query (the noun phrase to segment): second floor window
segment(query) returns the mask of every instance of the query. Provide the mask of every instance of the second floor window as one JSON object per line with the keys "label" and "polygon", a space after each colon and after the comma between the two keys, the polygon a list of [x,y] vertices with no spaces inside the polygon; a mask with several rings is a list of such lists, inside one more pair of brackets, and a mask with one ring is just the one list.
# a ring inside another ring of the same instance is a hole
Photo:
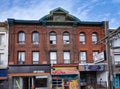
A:
{"label": "second floor window", "polygon": [[25,42],[25,33],[23,32],[19,32],[18,35],[18,41],[20,44],[24,44]]}
{"label": "second floor window", "polygon": [[84,33],[80,33],[79,40],[80,40],[80,44],[85,44],[85,34]]}
{"label": "second floor window", "polygon": [[4,44],[4,34],[0,34],[0,46]]}
{"label": "second floor window", "polygon": [[65,44],[69,44],[70,43],[69,38],[69,33],[68,32],[64,32],[63,35],[63,43]]}
{"label": "second floor window", "polygon": [[39,42],[39,36],[38,32],[33,32],[32,36],[32,40],[33,44],[38,44]]}
{"label": "second floor window", "polygon": [[97,51],[93,51],[93,60],[95,56],[98,55],[99,52]]}
{"label": "second floor window", "polygon": [[39,52],[32,52],[32,56],[33,64],[39,64]]}
{"label": "second floor window", "polygon": [[4,56],[3,58],[4,54],[5,53],[0,53],[0,65],[3,65],[3,60]]}
{"label": "second floor window", "polygon": [[50,52],[50,63],[52,64],[56,64],[57,62],[57,53],[55,52]]}
{"label": "second floor window", "polygon": [[56,44],[56,33],[55,32],[51,32],[50,35],[50,44]]}
{"label": "second floor window", "polygon": [[18,64],[24,64],[25,62],[25,52],[18,52]]}
{"label": "second floor window", "polygon": [[84,51],[80,52],[79,57],[80,62],[82,63],[86,63],[86,53],[87,52]]}
{"label": "second floor window", "polygon": [[97,43],[97,34],[96,33],[92,33],[92,43],[95,44]]}
{"label": "second floor window", "polygon": [[70,52],[64,52],[64,62],[65,64],[70,63]]}

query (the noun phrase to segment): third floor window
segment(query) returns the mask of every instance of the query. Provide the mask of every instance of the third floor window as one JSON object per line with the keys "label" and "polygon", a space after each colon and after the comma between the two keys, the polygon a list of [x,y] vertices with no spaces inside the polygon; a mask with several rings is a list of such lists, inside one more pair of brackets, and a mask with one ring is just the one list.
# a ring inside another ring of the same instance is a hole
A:
{"label": "third floor window", "polygon": [[64,32],[63,35],[63,43],[65,44],[69,44],[70,43],[69,38],[69,33],[68,32]]}
{"label": "third floor window", "polygon": [[0,34],[0,46],[4,44],[4,34]]}
{"label": "third floor window", "polygon": [[50,32],[50,44],[56,44],[56,33],[54,32]]}
{"label": "third floor window", "polygon": [[85,44],[85,34],[84,33],[80,33],[79,40],[80,40],[80,44]]}
{"label": "third floor window", "polygon": [[20,44],[24,44],[25,42],[25,33],[23,32],[19,32],[18,35],[18,41]]}
{"label": "third floor window", "polygon": [[38,44],[39,42],[39,36],[38,32],[33,32],[32,35],[32,40],[33,44]]}
{"label": "third floor window", "polygon": [[96,33],[92,33],[92,43],[95,44],[97,43],[97,34]]}

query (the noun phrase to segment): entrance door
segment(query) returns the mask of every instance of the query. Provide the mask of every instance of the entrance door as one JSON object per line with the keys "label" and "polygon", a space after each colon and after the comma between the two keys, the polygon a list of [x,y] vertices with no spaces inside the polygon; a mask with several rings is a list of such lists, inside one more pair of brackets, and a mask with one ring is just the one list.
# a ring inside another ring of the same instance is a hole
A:
{"label": "entrance door", "polygon": [[31,89],[32,83],[31,77],[23,77],[23,89]]}

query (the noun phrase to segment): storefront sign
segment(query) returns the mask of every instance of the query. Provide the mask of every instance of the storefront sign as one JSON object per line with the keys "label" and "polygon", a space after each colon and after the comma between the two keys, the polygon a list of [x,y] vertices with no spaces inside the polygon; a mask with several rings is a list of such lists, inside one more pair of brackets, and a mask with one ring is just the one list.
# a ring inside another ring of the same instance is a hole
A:
{"label": "storefront sign", "polygon": [[105,65],[84,65],[84,71],[104,71],[105,69]]}
{"label": "storefront sign", "polygon": [[104,56],[104,52],[102,52],[97,55],[95,55],[94,59],[94,63],[97,63],[102,61],[105,60]]}
{"label": "storefront sign", "polygon": [[56,75],[71,74],[78,74],[78,70],[76,69],[55,69],[57,70],[53,70],[51,74]]}
{"label": "storefront sign", "polygon": [[36,78],[48,78],[48,76],[36,76]]}
{"label": "storefront sign", "polygon": [[5,69],[0,69],[0,77],[6,77],[7,75],[7,70]]}

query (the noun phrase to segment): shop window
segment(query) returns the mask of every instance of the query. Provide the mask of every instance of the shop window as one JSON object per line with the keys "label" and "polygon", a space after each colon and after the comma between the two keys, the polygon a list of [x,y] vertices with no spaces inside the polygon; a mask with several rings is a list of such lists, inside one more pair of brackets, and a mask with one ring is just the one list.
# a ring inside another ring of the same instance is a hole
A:
{"label": "shop window", "polygon": [[17,77],[12,78],[14,79],[14,87],[13,85],[14,89],[22,89],[22,82],[23,84],[22,79],[23,78]]}
{"label": "shop window", "polygon": [[55,32],[51,32],[50,35],[50,44],[56,44],[56,33]]}
{"label": "shop window", "polygon": [[80,44],[85,44],[85,33],[80,33],[80,38],[79,36]]}
{"label": "shop window", "polygon": [[41,88],[39,89],[43,88],[48,89],[46,88],[47,86],[47,78],[36,78],[35,81],[35,85],[36,89],[39,88],[37,89]]}
{"label": "shop window", "polygon": [[64,62],[65,64],[70,63],[70,52],[64,52]]}
{"label": "shop window", "polygon": [[39,52],[32,52],[32,54],[33,64],[39,64]]}
{"label": "shop window", "polygon": [[52,64],[56,64],[57,62],[57,52],[50,52],[50,63]]}
{"label": "shop window", "polygon": [[25,33],[23,32],[19,32],[18,35],[18,40],[19,44],[24,44],[25,42]]}
{"label": "shop window", "polygon": [[62,79],[52,79],[52,89],[62,88]]}
{"label": "shop window", "polygon": [[96,44],[97,42],[97,33],[92,33],[92,44]]}
{"label": "shop window", "polygon": [[38,32],[33,32],[32,35],[32,40],[33,44],[38,44],[39,42],[39,36]]}
{"label": "shop window", "polygon": [[18,52],[18,64],[24,64],[25,62],[25,52]]}
{"label": "shop window", "polygon": [[80,62],[82,63],[86,63],[86,53],[87,52],[84,51],[80,52],[79,57]]}
{"label": "shop window", "polygon": [[69,38],[69,33],[68,32],[64,32],[63,35],[63,43],[65,44],[69,44],[70,43]]}

